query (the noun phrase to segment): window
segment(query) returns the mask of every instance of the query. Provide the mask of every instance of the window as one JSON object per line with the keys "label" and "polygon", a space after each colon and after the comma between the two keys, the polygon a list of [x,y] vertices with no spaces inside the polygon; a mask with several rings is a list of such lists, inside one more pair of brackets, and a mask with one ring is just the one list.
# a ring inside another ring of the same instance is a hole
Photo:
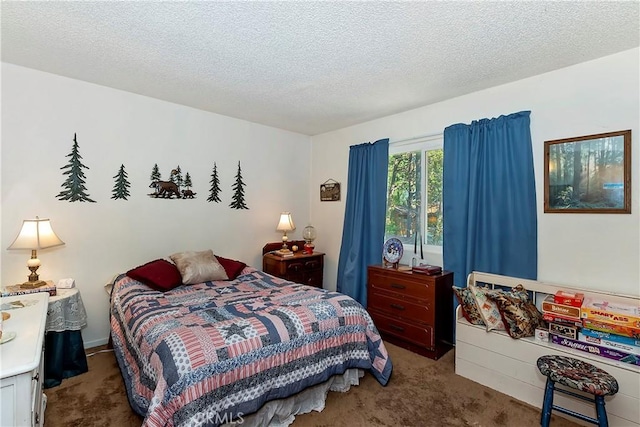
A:
{"label": "window", "polygon": [[422,235],[422,241],[427,251],[436,252],[442,252],[443,221],[442,209],[443,135],[408,140],[390,144],[388,175],[387,214],[385,228],[385,239],[395,237],[401,240],[404,244],[413,245]]}

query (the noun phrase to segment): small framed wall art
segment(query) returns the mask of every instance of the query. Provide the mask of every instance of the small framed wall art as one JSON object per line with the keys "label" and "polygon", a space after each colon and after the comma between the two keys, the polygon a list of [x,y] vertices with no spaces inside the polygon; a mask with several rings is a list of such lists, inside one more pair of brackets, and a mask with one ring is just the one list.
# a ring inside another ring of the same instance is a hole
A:
{"label": "small framed wall art", "polygon": [[320,201],[340,201],[340,184],[331,178],[320,185]]}
{"label": "small framed wall art", "polygon": [[544,213],[631,213],[631,130],[619,131],[557,140],[545,141],[544,146]]}

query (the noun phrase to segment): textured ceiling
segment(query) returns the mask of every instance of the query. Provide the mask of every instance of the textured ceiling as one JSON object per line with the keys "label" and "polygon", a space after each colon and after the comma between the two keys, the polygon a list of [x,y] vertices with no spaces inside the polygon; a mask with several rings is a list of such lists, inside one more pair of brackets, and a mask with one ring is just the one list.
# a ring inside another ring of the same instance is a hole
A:
{"label": "textured ceiling", "polygon": [[1,51],[3,61],[309,135],[326,132],[633,48],[640,45],[639,1],[612,2],[474,1],[378,2],[62,2],[29,2],[1,1]]}

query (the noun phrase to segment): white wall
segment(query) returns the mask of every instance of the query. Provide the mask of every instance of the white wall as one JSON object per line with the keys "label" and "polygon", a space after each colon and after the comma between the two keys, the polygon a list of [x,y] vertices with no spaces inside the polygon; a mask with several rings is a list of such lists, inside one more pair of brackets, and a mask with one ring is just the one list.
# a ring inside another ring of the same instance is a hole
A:
{"label": "white wall", "polygon": [[[1,197],[0,214],[2,253],[0,263],[2,285],[26,281],[28,252],[6,250],[19,230],[22,219],[38,216],[51,218],[55,230],[67,245],[39,252],[43,265],[38,271],[43,279],[75,278],[89,315],[89,326],[82,331],[87,347],[105,342],[108,336],[108,298],[102,287],[115,274],[155,258],[178,251],[207,249],[261,267],[261,247],[268,241],[277,241],[281,236],[274,231],[280,210],[291,210],[298,228],[290,237],[298,239],[309,218],[318,231],[316,249],[326,253],[325,288],[335,289],[347,186],[348,146],[387,137],[395,140],[440,132],[451,124],[530,109],[539,217],[539,280],[640,295],[639,160],[640,117],[639,48],[322,135],[309,137],[9,64],[2,63]],[[543,214],[543,141],[632,128],[633,147],[632,214]],[[56,200],[63,178],[60,168],[67,163],[74,131],[77,135],[90,195],[97,203],[72,203]],[[157,200],[147,197],[150,172],[156,162],[165,178],[176,165],[192,175],[197,200]],[[237,162],[241,160],[249,210],[233,210],[228,207]],[[132,185],[129,201],[110,199],[116,173],[123,162]],[[319,202],[319,185],[330,178],[342,183],[342,196],[339,202]],[[206,202],[213,161],[217,162],[223,193],[220,205]],[[441,257],[427,254],[427,261],[441,263]]]}
{"label": "white wall", "polygon": [[[348,146],[387,137],[392,141],[421,135],[441,133],[445,127],[455,123],[469,123],[473,120],[494,117],[523,110],[531,110],[531,126],[537,194],[538,226],[539,280],[635,295],[640,295],[640,187],[638,178],[640,173],[640,64],[640,50],[636,49],[463,96],[414,110],[312,137],[311,219],[318,232],[316,247],[326,252],[325,287],[335,289],[347,188]],[[545,141],[628,129],[632,129],[632,214],[543,214],[543,150]],[[341,202],[320,202],[318,186],[330,177],[342,183],[343,193]],[[429,262],[442,263],[441,256],[428,255]]]}
{"label": "white wall", "polygon": [[[67,245],[38,252],[43,266],[38,270],[42,279],[75,278],[89,316],[88,326],[82,331],[86,347],[105,343],[108,337],[108,297],[103,287],[113,276],[145,262],[179,251],[211,249],[217,254],[241,260],[261,269],[261,248],[267,242],[280,240],[281,236],[275,229],[281,211],[291,211],[298,228],[290,237],[298,239],[309,218],[309,172],[311,145],[309,137],[30,69],[2,63],[1,222],[2,227],[1,278],[3,285],[24,282],[29,272],[26,267],[29,251],[6,251],[18,232],[24,218],[50,217],[54,230]],[[56,198],[64,179],[60,168],[67,163],[75,132],[85,168],[87,192],[97,203],[63,202]],[[148,197],[151,169],[156,162],[165,180],[176,165],[191,175],[197,198],[192,200],[161,200]],[[241,164],[248,210],[237,210],[229,208],[238,160]],[[131,197],[127,201],[110,199],[116,175],[121,164],[125,165],[131,185]],[[206,202],[214,161],[217,165],[222,191],[222,204]]]}

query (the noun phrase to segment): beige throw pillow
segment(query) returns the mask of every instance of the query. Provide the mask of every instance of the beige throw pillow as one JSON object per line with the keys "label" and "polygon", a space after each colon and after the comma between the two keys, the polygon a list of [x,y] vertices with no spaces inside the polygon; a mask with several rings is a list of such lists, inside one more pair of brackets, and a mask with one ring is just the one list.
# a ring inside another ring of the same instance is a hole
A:
{"label": "beige throw pillow", "polygon": [[497,304],[492,299],[488,298],[487,294],[490,290],[481,286],[468,285],[475,298],[478,310],[486,326],[486,331],[497,330],[505,331],[505,327],[503,322]]}
{"label": "beige throw pillow", "polygon": [[212,250],[207,250],[198,252],[194,251],[189,251],[177,253],[170,256],[171,260],[173,261],[180,272],[183,284],[193,284],[217,280],[229,280],[225,270],[214,255]]}

